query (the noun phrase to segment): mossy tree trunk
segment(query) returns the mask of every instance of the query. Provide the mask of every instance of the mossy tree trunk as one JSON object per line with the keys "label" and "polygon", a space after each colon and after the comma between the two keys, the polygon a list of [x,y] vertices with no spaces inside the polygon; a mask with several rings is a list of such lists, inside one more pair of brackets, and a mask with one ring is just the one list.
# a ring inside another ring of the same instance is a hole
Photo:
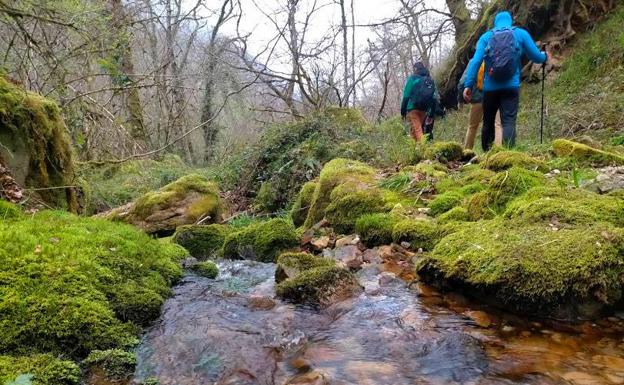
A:
{"label": "mossy tree trunk", "polygon": [[455,40],[456,44],[460,43],[468,31],[472,21],[470,16],[470,12],[466,4],[465,0],[446,0],[446,3],[452,16],[452,20],[455,30]]}

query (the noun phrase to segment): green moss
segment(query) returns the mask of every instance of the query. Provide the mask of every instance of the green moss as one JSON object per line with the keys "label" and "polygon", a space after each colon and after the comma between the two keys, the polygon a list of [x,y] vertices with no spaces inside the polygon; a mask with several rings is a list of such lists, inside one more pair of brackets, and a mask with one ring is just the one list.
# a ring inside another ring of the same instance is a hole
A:
{"label": "green moss", "polygon": [[454,142],[436,142],[428,148],[425,152],[425,158],[432,160],[435,160],[443,162],[457,161],[462,159],[463,155],[463,147],[461,144]]}
{"label": "green moss", "polygon": [[0,351],[12,354],[36,352],[61,354],[65,357],[81,358],[93,350],[123,347],[135,342],[139,327],[158,315],[160,307],[170,292],[169,287],[182,276],[178,261],[187,255],[186,251],[177,245],[160,243],[131,226],[90,218],[80,218],[66,213],[46,211],[8,222],[0,221],[0,283]]}
{"label": "green moss", "polygon": [[341,297],[347,293],[352,292],[358,287],[357,279],[348,270],[334,266],[323,266],[307,270],[302,272],[293,278],[287,279],[280,283],[276,287],[276,292],[277,296],[295,303],[315,305],[324,305],[330,303],[332,297],[337,296]]}
{"label": "green moss", "polygon": [[402,171],[411,173],[420,174],[436,179],[440,179],[446,177],[449,170],[446,166],[437,161],[423,161],[415,165],[404,167]]}
{"label": "green moss", "polygon": [[118,381],[127,379],[134,374],[136,363],[136,358],[135,354],[121,349],[111,349],[107,350],[96,350],[90,353],[83,363],[89,366],[95,366],[103,370],[108,379],[111,380]]}
{"label": "green moss", "polygon": [[491,154],[486,154],[485,159],[482,165],[485,168],[494,171],[501,171],[506,170],[512,167],[517,167],[535,170],[539,170],[543,172],[547,172],[548,168],[543,161],[535,158],[526,153],[512,150],[504,150],[502,151],[498,151]]}
{"label": "green moss", "polygon": [[209,225],[189,225],[178,227],[173,237],[173,242],[177,243],[189,251],[190,255],[200,260],[217,257],[223,246],[226,237],[232,230],[229,226],[217,224]]}
{"label": "green moss", "polygon": [[285,250],[296,248],[299,244],[299,238],[292,223],[284,219],[277,218],[264,222],[256,223],[228,235],[225,240],[223,247],[222,254],[224,258],[233,259],[252,259],[264,262],[274,262],[278,254]]}
{"label": "green moss", "polygon": [[406,219],[396,224],[393,229],[392,238],[395,243],[408,242],[414,250],[421,248],[426,251],[432,250],[443,235],[441,229],[434,222],[426,220],[416,220]]}
{"label": "green moss", "polygon": [[311,205],[316,188],[317,183],[313,181],[309,181],[303,185],[294,203],[290,212],[290,215],[293,221],[294,225],[298,227],[303,225],[305,221],[308,214],[308,211]]}
{"label": "green moss", "polygon": [[30,356],[16,356],[0,355],[0,383],[9,385],[14,384],[53,385],[74,385],[79,383],[80,379],[80,368],[73,361],[61,360],[56,358],[48,354],[35,354]]}
{"label": "green moss", "polygon": [[372,188],[356,190],[347,187],[348,193],[335,189],[331,198],[331,202],[327,207],[325,211],[325,217],[334,229],[339,233],[346,234],[353,232],[355,227],[355,223],[358,218],[365,214],[384,212],[389,211],[391,207],[387,207],[384,197],[379,189]]}
{"label": "green moss", "polygon": [[277,192],[272,183],[270,182],[263,182],[257,192],[253,202],[253,207],[255,211],[260,212],[270,213],[274,212],[279,209],[279,203],[277,197]]}
{"label": "green moss", "polygon": [[593,148],[587,145],[564,139],[557,139],[552,142],[553,152],[559,157],[567,157],[572,158],[579,162],[585,162],[596,166],[619,165],[624,165],[624,156],[617,154]]}
{"label": "green moss", "polygon": [[490,218],[503,212],[507,204],[515,197],[523,194],[532,188],[545,184],[545,177],[541,173],[517,167],[513,167],[508,170],[498,173],[490,180],[486,190],[476,193],[469,197],[464,204],[470,215],[473,220],[484,218]]}
{"label": "green moss", "polygon": [[470,221],[470,215],[468,211],[465,207],[458,206],[451,209],[445,212],[437,217],[437,222],[445,224],[445,223],[456,222]]}
{"label": "green moss", "polygon": [[470,195],[485,189],[484,184],[475,183],[463,187],[448,191],[437,196],[428,204],[430,211],[430,215],[437,216],[444,213],[461,204],[464,200],[464,199]]}
{"label": "green moss", "polygon": [[186,196],[194,192],[202,195],[202,198],[195,201],[186,209],[187,214],[191,220],[196,220],[203,215],[209,215],[213,221],[217,220],[221,211],[219,192],[218,188],[214,183],[209,181],[203,176],[196,174],[192,174],[183,177],[165,186],[157,191],[149,192],[138,198],[130,212],[130,217],[147,218],[156,211],[165,208],[182,199]]}
{"label": "green moss", "polygon": [[355,226],[355,231],[360,237],[362,241],[367,247],[371,247],[392,244],[392,236],[394,227],[400,219],[395,215],[383,213],[376,213],[374,214],[366,214],[357,219]]}
{"label": "green moss", "polygon": [[[60,109],[55,102],[35,93],[26,91],[10,82],[0,75],[0,134],[3,144],[0,148],[0,155],[7,163],[18,183],[26,187],[45,188],[37,192],[44,201],[54,206],[68,208],[73,211],[77,209],[76,193],[72,188],[44,189],[48,187],[72,185],[74,174],[74,158],[71,141],[64,123]],[[9,149],[9,153],[5,153],[5,149]]]}
{"label": "green moss", "polygon": [[493,295],[503,303],[517,310],[525,312],[536,309],[555,311],[565,303],[577,304],[596,302],[605,305],[617,304],[622,298],[624,266],[621,262],[621,256],[624,249],[624,235],[623,230],[601,224],[552,231],[547,225],[497,219],[489,221],[481,221],[478,226],[465,226],[441,240],[430,255],[422,259],[418,267],[419,275],[430,278],[435,277],[472,286]]}
{"label": "green moss", "polygon": [[0,220],[7,220],[14,219],[18,218],[22,216],[22,212],[20,208],[16,205],[6,201],[0,199]]}
{"label": "green moss", "polygon": [[320,174],[318,184],[316,187],[304,226],[308,228],[312,226],[324,218],[325,212],[331,201],[331,196],[334,189],[339,186],[346,183],[357,184],[364,186],[372,184],[375,172],[374,169],[360,162],[341,158],[337,158],[327,163],[324,167]]}
{"label": "green moss", "polygon": [[580,189],[567,189],[556,187],[537,187],[512,201],[508,206],[504,214],[508,218],[516,218],[527,222],[536,223],[546,221],[550,221],[558,227],[564,224],[573,225],[589,225],[600,222],[608,222],[618,226],[624,226],[624,202],[621,198],[602,195]]}
{"label": "green moss", "polygon": [[337,156],[343,158],[358,160],[366,162],[369,161],[374,161],[377,155],[377,153],[374,147],[366,141],[362,139],[356,139],[344,143],[340,143],[337,149]]}
{"label": "green moss", "polygon": [[218,266],[214,262],[210,261],[204,261],[196,264],[192,266],[192,270],[201,276],[211,279],[217,278],[219,271]]}
{"label": "green moss", "polygon": [[287,252],[282,254],[276,259],[277,266],[275,274],[275,280],[279,283],[289,278],[293,278],[299,274],[305,271],[320,267],[330,267],[335,266],[336,262],[332,259],[319,257],[308,253],[300,252]]}

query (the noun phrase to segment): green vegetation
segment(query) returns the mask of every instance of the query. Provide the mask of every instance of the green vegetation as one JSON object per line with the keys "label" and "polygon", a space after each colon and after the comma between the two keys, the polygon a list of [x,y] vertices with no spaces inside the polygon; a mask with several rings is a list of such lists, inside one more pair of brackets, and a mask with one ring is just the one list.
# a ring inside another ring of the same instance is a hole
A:
{"label": "green vegetation", "polygon": [[251,259],[263,262],[275,262],[276,258],[282,251],[295,248],[299,245],[299,238],[292,223],[286,219],[276,218],[268,221],[252,224],[237,231],[231,233],[226,236],[222,252],[223,257],[229,259]]}
{"label": "green vegetation", "polygon": [[19,218],[22,214],[20,208],[16,205],[6,201],[0,199],[0,220],[6,220]]}
{"label": "green vegetation", "polygon": [[318,257],[311,254],[300,252],[288,252],[280,254],[276,261],[277,265],[276,274],[276,282],[281,282],[286,279],[291,278],[306,270],[314,269],[314,268],[326,266],[335,266],[335,261],[331,259]]}
{"label": "green vegetation", "polygon": [[210,261],[203,261],[193,265],[191,269],[197,274],[206,278],[213,279],[217,277],[219,273],[218,266],[214,262]]}
{"label": "green vegetation", "polygon": [[73,383],[78,381],[56,382],[50,373],[61,367],[68,377],[77,376],[74,366],[50,358],[56,355],[76,359],[85,358],[91,351],[127,347],[136,343],[139,327],[145,325],[158,316],[162,304],[169,293],[169,288],[182,274],[177,262],[187,254],[185,250],[176,245],[158,242],[130,226],[100,219],[80,218],[67,213],[44,211],[31,216],[0,221],[0,258],[3,262],[0,266],[0,350],[5,354],[12,354],[14,358],[3,357],[0,372],[4,378],[14,378],[21,374],[33,374],[41,384]]}
{"label": "green vegetation", "polygon": [[493,151],[485,155],[483,166],[485,168],[494,171],[501,171],[506,170],[512,167],[518,167],[533,170],[539,170],[543,172],[549,171],[544,162],[529,155],[529,154],[522,152],[510,150],[504,150],[502,151]]}
{"label": "green vegetation", "polygon": [[560,315],[561,307],[568,305],[574,307],[574,311],[583,312],[593,308],[582,307],[588,303],[596,303],[602,306],[614,305],[622,299],[624,268],[620,261],[624,246],[624,234],[622,230],[605,224],[593,224],[588,226],[560,229],[556,231],[541,223],[534,224],[521,221],[509,221],[499,218],[489,221],[482,221],[476,226],[466,226],[442,239],[430,255],[421,260],[418,267],[419,274],[429,279],[436,277],[470,286],[494,296],[502,303],[522,312],[545,311],[552,315]]}
{"label": "green vegetation", "polygon": [[430,210],[430,215],[437,216],[446,212],[461,204],[464,200],[467,197],[486,188],[485,184],[475,183],[473,184],[469,184],[462,187],[451,190],[438,195],[431,202],[427,203]]}
{"label": "green vegetation", "polygon": [[325,306],[329,304],[334,300],[343,298],[353,293],[359,286],[355,277],[346,269],[334,266],[323,266],[305,270],[292,278],[287,279],[279,283],[276,287],[276,294],[280,297],[295,303]]}
{"label": "green vegetation", "polygon": [[107,378],[114,381],[118,381],[128,379],[134,372],[136,364],[136,358],[135,354],[119,349],[111,349],[107,350],[96,350],[90,353],[88,357],[83,362],[89,366],[94,366],[100,368],[105,374]]}
{"label": "green vegetation", "polygon": [[406,219],[396,224],[393,229],[392,234],[392,238],[395,243],[407,242],[410,243],[410,247],[415,250],[421,248],[425,251],[432,250],[440,239],[443,233],[439,227],[435,222],[427,220],[412,220]]}
{"label": "green vegetation", "polygon": [[218,257],[227,236],[232,230],[229,226],[217,224],[209,225],[189,225],[181,226],[177,228],[172,240],[189,251],[190,255],[200,260],[211,259]]}
{"label": "green vegetation", "polygon": [[293,221],[294,225],[298,227],[303,225],[306,219],[310,207],[313,199],[314,193],[316,189],[317,183],[312,181],[311,181],[304,184],[301,189],[291,209],[291,217]]}
{"label": "green vegetation", "polygon": [[71,361],[58,359],[49,354],[34,354],[29,356],[14,356],[0,355],[0,383],[8,385],[28,384],[41,385],[72,385],[79,384],[81,372],[79,366],[75,363]]}
{"label": "green vegetation", "polygon": [[624,156],[594,148],[588,145],[564,139],[555,139],[552,144],[554,152],[557,156],[571,158],[580,163],[587,163],[598,166],[619,165],[624,165]]}
{"label": "green vegetation", "polygon": [[355,223],[355,232],[360,235],[362,241],[367,247],[371,247],[390,244],[392,241],[393,228],[400,219],[401,218],[391,214],[380,213],[362,215]]}
{"label": "green vegetation", "polygon": [[460,143],[454,142],[436,142],[426,148],[425,153],[425,157],[428,159],[443,162],[457,161],[463,158],[463,154],[464,148]]}
{"label": "green vegetation", "polygon": [[18,183],[29,187],[44,188],[38,191],[38,195],[46,202],[56,207],[68,208],[74,212],[79,208],[74,189],[44,189],[56,186],[69,186],[73,184],[74,164],[72,144],[58,105],[53,101],[35,93],[29,92],[10,82],[0,73],[0,143],[0,158],[4,158]]}

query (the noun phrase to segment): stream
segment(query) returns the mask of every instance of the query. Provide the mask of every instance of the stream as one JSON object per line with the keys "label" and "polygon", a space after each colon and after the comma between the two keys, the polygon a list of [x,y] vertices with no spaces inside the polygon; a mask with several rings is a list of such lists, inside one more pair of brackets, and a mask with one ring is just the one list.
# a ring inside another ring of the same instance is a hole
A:
{"label": "stream", "polygon": [[174,290],[174,295],[166,302],[160,319],[145,334],[137,350],[136,379],[157,378],[161,385],[212,384],[222,385],[353,384],[365,385],[450,384],[624,384],[624,324],[617,316],[595,323],[566,324],[553,321],[532,321],[478,306],[457,294],[442,295],[420,284],[410,285],[380,265],[368,265],[356,274],[365,291],[355,297],[320,310],[289,304],[274,298],[274,265],[248,261],[221,261],[219,278],[212,280],[188,274]]}

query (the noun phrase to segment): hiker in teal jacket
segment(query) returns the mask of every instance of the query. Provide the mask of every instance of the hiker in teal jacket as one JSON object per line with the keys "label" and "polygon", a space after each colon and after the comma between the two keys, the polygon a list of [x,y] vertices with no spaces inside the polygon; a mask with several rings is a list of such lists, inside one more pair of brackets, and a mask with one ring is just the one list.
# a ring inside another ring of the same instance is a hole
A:
{"label": "hiker in teal jacket", "polygon": [[413,68],[413,74],[408,77],[403,92],[403,96],[401,106],[401,116],[408,121],[411,127],[410,133],[413,139],[417,142],[422,142],[424,137],[423,132],[423,126],[428,118],[433,120],[433,113],[436,107],[437,101],[439,98],[434,82],[430,75],[429,71],[422,62],[416,62]]}
{"label": "hiker in teal jacket", "polygon": [[[507,146],[514,146],[516,136],[516,120],[518,111],[521,65],[521,59],[524,54],[532,61],[538,63],[545,63],[547,59],[547,54],[540,51],[528,32],[521,28],[512,27],[512,15],[504,10],[496,15],[493,29],[484,33],[478,41],[475,54],[469,65],[464,85],[464,99],[470,103],[472,89],[477,77],[480,65],[485,61],[485,71],[483,89],[483,114],[482,146],[485,151],[489,150],[494,140],[494,125],[496,113],[500,110],[503,129],[503,143]],[[496,79],[493,73],[493,63],[497,60],[495,56],[499,50],[492,48],[495,34],[501,36],[508,31],[512,31],[515,47],[513,47],[515,58],[513,74],[502,79]]]}

